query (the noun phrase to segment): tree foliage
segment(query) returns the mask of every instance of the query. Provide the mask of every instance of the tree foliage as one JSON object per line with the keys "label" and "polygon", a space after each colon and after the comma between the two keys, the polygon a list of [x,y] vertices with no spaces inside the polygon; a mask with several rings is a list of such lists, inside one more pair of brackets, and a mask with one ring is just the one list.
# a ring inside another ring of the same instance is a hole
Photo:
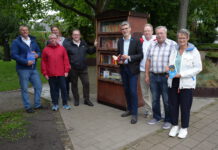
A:
{"label": "tree foliage", "polygon": [[10,55],[9,40],[13,38],[16,34],[18,31],[18,26],[21,24],[27,24],[27,22],[31,19],[40,18],[38,17],[43,17],[44,11],[41,11],[46,7],[45,3],[42,2],[38,0],[7,0],[3,1],[4,0],[0,1],[0,32],[0,45],[4,47],[4,60],[10,60]]}

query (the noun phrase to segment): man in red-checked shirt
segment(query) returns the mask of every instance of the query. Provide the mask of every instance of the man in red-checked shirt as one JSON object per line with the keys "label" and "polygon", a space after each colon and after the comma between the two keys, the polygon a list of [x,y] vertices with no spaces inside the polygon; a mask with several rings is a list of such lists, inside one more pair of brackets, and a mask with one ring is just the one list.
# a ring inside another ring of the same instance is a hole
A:
{"label": "man in red-checked shirt", "polygon": [[51,98],[52,98],[52,105],[53,103],[52,110],[56,112],[59,108],[58,102],[59,96],[59,90],[61,90],[61,94],[63,106],[63,108],[68,110],[71,108],[67,103],[67,93],[66,86],[65,77],[67,77],[70,70],[70,66],[68,56],[66,51],[64,47],[58,44],[57,37],[54,33],[49,36],[49,43],[44,49],[42,53],[41,71],[42,73],[48,81],[49,82]]}

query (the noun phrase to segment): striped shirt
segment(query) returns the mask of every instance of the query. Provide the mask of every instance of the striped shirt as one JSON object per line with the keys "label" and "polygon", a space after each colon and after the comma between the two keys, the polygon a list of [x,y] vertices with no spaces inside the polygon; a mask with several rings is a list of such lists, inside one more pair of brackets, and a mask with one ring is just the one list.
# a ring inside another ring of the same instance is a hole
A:
{"label": "striped shirt", "polygon": [[156,41],[152,42],[148,49],[147,55],[147,59],[149,59],[151,61],[150,66],[150,72],[157,73],[164,73],[165,71],[165,67],[168,66],[169,62],[169,57],[172,51],[175,50],[176,42],[169,39],[167,39],[161,44],[160,44]]}

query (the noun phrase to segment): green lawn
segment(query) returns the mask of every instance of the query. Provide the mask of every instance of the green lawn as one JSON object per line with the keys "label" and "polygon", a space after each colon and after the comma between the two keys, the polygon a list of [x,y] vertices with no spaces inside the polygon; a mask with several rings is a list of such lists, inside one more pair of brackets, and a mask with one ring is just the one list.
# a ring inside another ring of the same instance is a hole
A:
{"label": "green lawn", "polygon": [[[16,62],[14,61],[9,61],[11,62],[5,61],[7,62],[0,60],[0,91],[6,91],[15,90],[20,88],[19,83],[18,77],[16,71],[15,66],[16,68]],[[45,78],[41,75],[40,70],[40,60],[38,60],[37,64],[37,68],[39,72],[43,83],[47,82]]]}
{"label": "green lawn", "polygon": [[26,136],[27,135],[27,131],[26,127],[28,123],[24,118],[24,113],[21,111],[16,111],[14,112],[8,112],[0,114],[0,142],[1,140],[1,139],[5,139],[9,141],[14,141]]}

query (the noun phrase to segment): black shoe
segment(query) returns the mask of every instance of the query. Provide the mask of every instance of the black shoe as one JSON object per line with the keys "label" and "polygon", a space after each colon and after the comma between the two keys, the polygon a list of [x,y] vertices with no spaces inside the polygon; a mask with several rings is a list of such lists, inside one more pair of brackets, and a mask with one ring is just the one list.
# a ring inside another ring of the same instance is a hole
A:
{"label": "black shoe", "polygon": [[75,100],[74,102],[74,106],[79,106],[79,100]]}
{"label": "black shoe", "polygon": [[131,112],[129,111],[124,112],[126,113],[121,114],[121,117],[126,117],[131,115]]}
{"label": "black shoe", "polygon": [[85,99],[84,104],[90,106],[94,106],[92,102],[90,100],[86,100]]}
{"label": "black shoe", "polygon": [[34,108],[34,110],[44,109],[45,108],[41,105],[38,107]]}
{"label": "black shoe", "polygon": [[31,108],[25,110],[27,111],[25,112],[30,113],[34,113],[35,111]]}
{"label": "black shoe", "polygon": [[132,115],[131,122],[131,124],[136,124],[137,122],[137,116],[136,115]]}

